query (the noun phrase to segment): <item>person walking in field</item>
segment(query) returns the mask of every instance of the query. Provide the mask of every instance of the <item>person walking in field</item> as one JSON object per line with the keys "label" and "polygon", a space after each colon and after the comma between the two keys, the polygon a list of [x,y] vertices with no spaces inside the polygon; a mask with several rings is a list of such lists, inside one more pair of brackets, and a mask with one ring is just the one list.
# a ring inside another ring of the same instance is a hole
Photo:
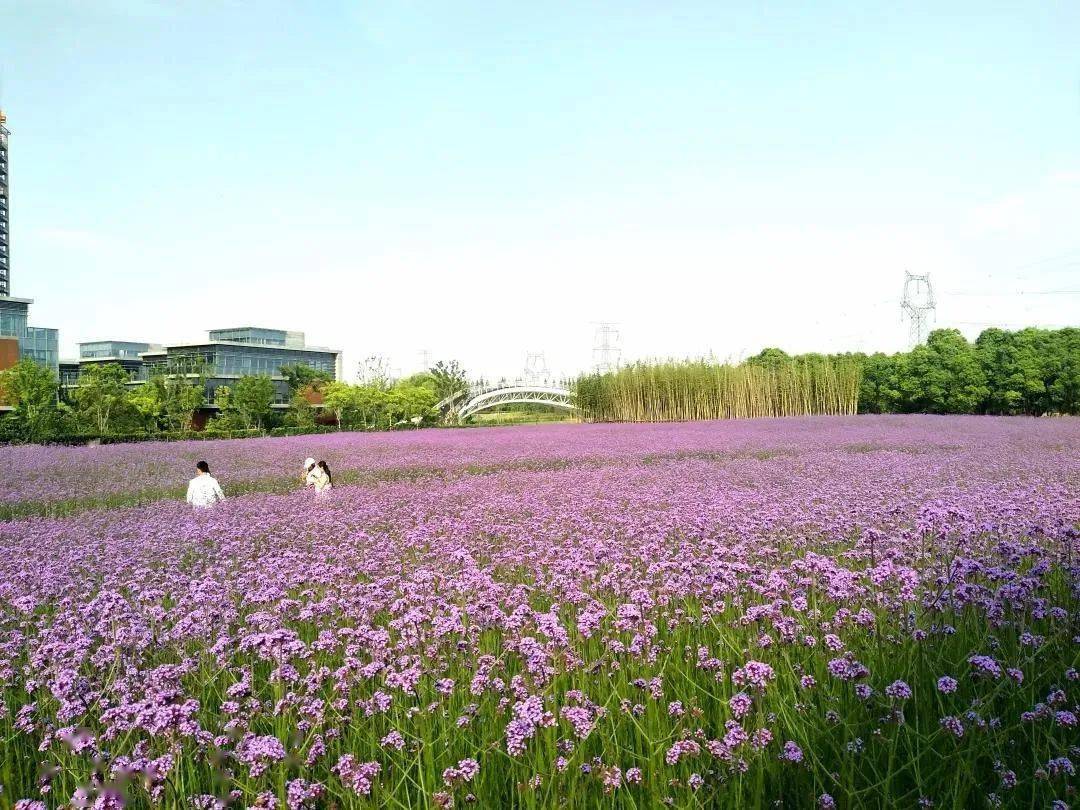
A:
{"label": "person walking in field", "polygon": [[306,487],[314,487],[316,494],[321,494],[329,491],[332,487],[332,477],[328,466],[325,461],[316,462],[314,459],[310,457],[304,461],[305,475],[304,482]]}
{"label": "person walking in field", "polygon": [[226,498],[218,482],[210,473],[210,468],[205,460],[196,462],[197,475],[189,482],[186,498],[187,502],[195,509],[209,508]]}

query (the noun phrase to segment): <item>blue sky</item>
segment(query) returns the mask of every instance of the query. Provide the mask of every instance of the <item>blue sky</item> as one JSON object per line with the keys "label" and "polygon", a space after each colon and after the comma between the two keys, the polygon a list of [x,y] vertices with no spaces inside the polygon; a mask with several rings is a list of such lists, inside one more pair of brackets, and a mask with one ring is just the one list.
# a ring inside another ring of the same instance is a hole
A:
{"label": "blue sky", "polygon": [[349,368],[365,354],[386,354],[403,373],[415,369],[422,349],[490,375],[520,371],[527,351],[544,351],[553,372],[588,367],[595,320],[619,322],[625,357],[714,355],[734,358],[772,344],[792,350],[900,349],[907,339],[898,304],[904,269],[930,273],[939,292],[938,325],[959,325],[973,337],[984,324],[1076,324],[1080,295],[1045,292],[1080,288],[1080,5],[1068,2],[993,8],[989,4],[689,3],[298,3],[0,0],[0,100],[12,130],[13,293],[35,299],[34,322],[59,327],[66,355],[77,341],[109,337],[169,341],[197,338],[208,328],[251,323],[305,330],[312,342],[344,348]]}

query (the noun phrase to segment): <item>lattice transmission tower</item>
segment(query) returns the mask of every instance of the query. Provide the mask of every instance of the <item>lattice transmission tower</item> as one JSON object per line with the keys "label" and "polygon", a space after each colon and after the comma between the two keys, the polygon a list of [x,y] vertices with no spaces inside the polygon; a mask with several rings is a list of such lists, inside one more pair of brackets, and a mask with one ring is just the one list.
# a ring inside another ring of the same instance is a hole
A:
{"label": "lattice transmission tower", "polygon": [[905,279],[901,304],[902,318],[908,318],[910,330],[910,338],[912,345],[918,345],[924,342],[927,334],[927,324],[932,316],[936,314],[936,305],[934,293],[928,274],[918,275],[905,271]]}
{"label": "lattice transmission tower", "polygon": [[531,384],[537,384],[546,381],[549,377],[550,373],[547,365],[544,351],[534,352],[531,351],[527,353],[525,366],[523,376],[524,381]]}
{"label": "lattice transmission tower", "polygon": [[594,370],[598,373],[606,373],[617,369],[621,360],[620,333],[616,328],[616,324],[611,322],[599,322],[595,333],[593,349],[593,358]]}

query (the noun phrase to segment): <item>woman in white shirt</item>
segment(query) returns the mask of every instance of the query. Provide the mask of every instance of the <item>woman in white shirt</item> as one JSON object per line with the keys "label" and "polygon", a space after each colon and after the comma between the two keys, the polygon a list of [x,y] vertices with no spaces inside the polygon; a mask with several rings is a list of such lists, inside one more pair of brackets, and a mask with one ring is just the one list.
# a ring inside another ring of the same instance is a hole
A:
{"label": "woman in white shirt", "polygon": [[210,470],[206,461],[199,461],[196,465],[197,473],[195,478],[191,479],[187,491],[186,500],[194,509],[208,508],[225,499],[225,495],[216,479],[210,474]]}

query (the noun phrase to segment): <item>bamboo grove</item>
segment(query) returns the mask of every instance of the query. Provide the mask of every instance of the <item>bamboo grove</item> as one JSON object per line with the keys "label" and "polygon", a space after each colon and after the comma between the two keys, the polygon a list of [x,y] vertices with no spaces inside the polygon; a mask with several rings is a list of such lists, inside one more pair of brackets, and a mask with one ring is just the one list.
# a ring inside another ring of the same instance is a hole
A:
{"label": "bamboo grove", "polygon": [[578,379],[575,386],[576,403],[584,418],[593,421],[630,422],[653,422],[789,416],[854,414],[858,409],[861,367],[854,359],[807,355],[798,358],[762,357],[737,365],[705,360],[634,364],[609,373],[588,375]]}

